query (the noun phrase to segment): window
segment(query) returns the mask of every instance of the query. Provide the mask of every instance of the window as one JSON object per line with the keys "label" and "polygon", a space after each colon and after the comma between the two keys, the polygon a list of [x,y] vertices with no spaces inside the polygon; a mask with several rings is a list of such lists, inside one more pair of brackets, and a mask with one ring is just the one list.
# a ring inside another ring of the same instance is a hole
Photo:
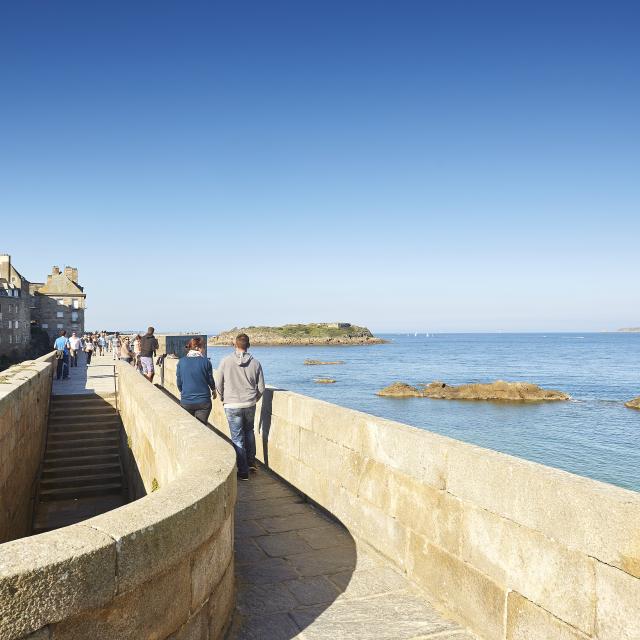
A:
{"label": "window", "polygon": [[79,301],[78,299],[74,299],[73,302],[73,307],[74,309],[78,309],[79,307]]}
{"label": "window", "polygon": [[14,328],[17,329],[19,328],[19,321],[15,320],[17,321],[14,321]]}
{"label": "window", "polygon": [[42,323],[41,326],[42,329],[48,329],[48,323]]}
{"label": "window", "polygon": [[12,336],[10,333],[9,338],[9,344],[12,344]]}
{"label": "window", "polygon": [[12,327],[12,325],[11,320],[8,320],[7,322],[7,326],[10,330]]}
{"label": "window", "polygon": [[78,319],[78,313],[74,311],[71,314],[71,316],[72,322],[76,322]]}
{"label": "window", "polygon": [[57,318],[63,318],[64,316],[64,312],[58,311],[56,314]]}
{"label": "window", "polygon": [[59,323],[58,325],[57,323],[57,329],[62,329],[64,325]]}
{"label": "window", "polygon": [[64,305],[64,300],[61,298],[55,298],[56,302],[57,300],[58,305]]}

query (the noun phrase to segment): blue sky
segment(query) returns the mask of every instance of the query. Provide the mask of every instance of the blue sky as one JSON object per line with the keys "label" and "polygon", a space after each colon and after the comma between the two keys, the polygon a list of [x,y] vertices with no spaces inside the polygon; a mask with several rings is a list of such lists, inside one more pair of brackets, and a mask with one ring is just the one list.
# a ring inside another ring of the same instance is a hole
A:
{"label": "blue sky", "polygon": [[210,332],[236,325],[335,320],[357,322],[378,330],[596,330],[640,323],[638,287],[640,218],[640,45],[636,29],[640,16],[637,3],[321,2],[216,2],[50,3],[3,3],[0,14],[0,252],[8,252],[27,278],[42,280],[53,264],[77,266],[89,296],[87,322],[92,327],[142,327],[150,323],[163,330],[198,329]]}

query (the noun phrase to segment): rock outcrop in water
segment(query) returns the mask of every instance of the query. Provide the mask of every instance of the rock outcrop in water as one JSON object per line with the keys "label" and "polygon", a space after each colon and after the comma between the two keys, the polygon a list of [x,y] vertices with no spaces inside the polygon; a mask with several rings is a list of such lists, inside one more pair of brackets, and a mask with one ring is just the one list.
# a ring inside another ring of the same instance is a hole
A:
{"label": "rock outcrop in water", "polygon": [[304,361],[304,365],[312,366],[325,365],[341,365],[345,363],[344,361],[323,361],[307,359]]}
{"label": "rock outcrop in water", "polygon": [[517,402],[564,401],[569,400],[570,396],[560,391],[544,389],[532,383],[510,382],[499,380],[491,383],[480,383],[452,386],[440,381],[433,382],[427,385],[422,385],[422,389],[400,382],[395,383],[378,392],[376,395],[394,397],[422,397],[434,399],[465,400],[473,400]]}
{"label": "rock outcrop in water", "polygon": [[625,404],[626,407],[640,410],[640,396],[627,402]]}
{"label": "rock outcrop in water", "polygon": [[377,396],[398,397],[423,397],[424,395],[422,391],[417,388],[402,382],[396,382],[377,392]]}
{"label": "rock outcrop in water", "polygon": [[237,335],[243,333],[248,335],[253,346],[275,346],[326,345],[351,345],[380,344],[388,342],[373,335],[369,329],[345,323],[313,323],[309,324],[286,325],[278,327],[257,327],[235,328],[208,339],[208,346],[227,346],[232,345]]}

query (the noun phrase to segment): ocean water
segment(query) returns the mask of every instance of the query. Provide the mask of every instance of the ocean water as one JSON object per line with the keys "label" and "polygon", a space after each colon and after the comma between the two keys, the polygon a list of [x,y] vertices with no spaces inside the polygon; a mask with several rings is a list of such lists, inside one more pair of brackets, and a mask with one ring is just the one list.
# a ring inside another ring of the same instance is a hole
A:
{"label": "ocean water", "polygon": [[[608,333],[561,334],[505,334],[403,334],[381,335],[392,342],[382,345],[330,347],[255,347],[250,351],[261,361],[268,384],[425,429],[468,442],[640,492],[640,411],[626,408],[623,402],[640,395],[640,334]],[[452,384],[493,381],[497,379],[530,382],[569,393],[573,399],[568,402],[519,404],[434,400],[423,398],[379,398],[375,392],[396,381],[418,384],[439,380]],[[304,366],[305,358],[321,360],[344,360],[346,364],[330,366]],[[226,349],[210,346],[209,355],[215,367]],[[336,385],[314,384],[314,378],[322,376],[336,378]]]}

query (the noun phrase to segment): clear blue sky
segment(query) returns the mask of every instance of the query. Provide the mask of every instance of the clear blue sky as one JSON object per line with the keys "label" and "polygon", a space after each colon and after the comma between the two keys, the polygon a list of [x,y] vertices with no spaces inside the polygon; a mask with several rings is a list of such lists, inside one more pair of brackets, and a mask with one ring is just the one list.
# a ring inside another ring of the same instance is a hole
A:
{"label": "clear blue sky", "polygon": [[151,323],[163,330],[198,328],[210,332],[235,325],[338,320],[366,324],[375,330],[588,330],[640,324],[638,277],[640,270],[640,8],[637,2],[299,2],[25,2],[3,2],[0,13],[0,247],[29,279],[42,280],[53,264],[77,266],[89,296],[87,322],[92,327],[141,327]]}

